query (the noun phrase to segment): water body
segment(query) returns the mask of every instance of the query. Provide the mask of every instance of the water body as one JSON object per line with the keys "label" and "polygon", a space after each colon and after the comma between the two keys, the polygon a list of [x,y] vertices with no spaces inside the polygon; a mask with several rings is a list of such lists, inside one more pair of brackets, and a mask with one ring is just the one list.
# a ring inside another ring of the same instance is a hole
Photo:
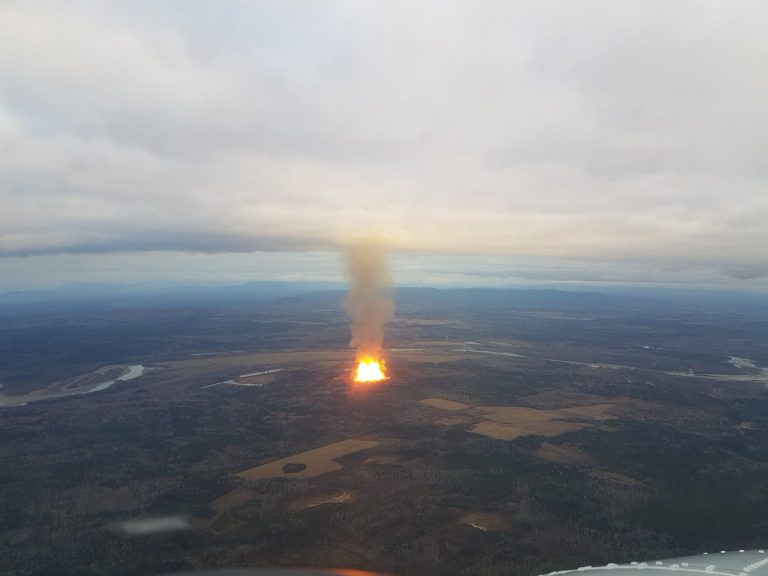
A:
{"label": "water body", "polygon": [[728,362],[730,364],[738,368],[743,369],[751,368],[753,369],[758,367],[755,364],[754,360],[732,356],[730,356]]}
{"label": "water body", "polygon": [[232,379],[202,386],[202,388],[209,388],[215,386],[227,384],[249,387],[260,387],[264,384],[253,383],[239,382],[238,379],[256,376],[271,374],[283,371],[283,368],[277,368],[264,371],[250,373],[239,375],[236,379]]}
{"label": "water body", "polygon": [[565,364],[583,366],[596,369],[614,369],[639,370],[697,379],[742,382],[757,382],[764,383],[768,388],[768,368],[757,366],[752,359],[729,356],[728,363],[743,370],[750,370],[750,374],[717,374],[695,373],[691,371],[668,371],[618,364],[581,362],[577,361],[529,356],[515,353],[467,348],[451,350],[455,352],[471,353],[522,358]]}
{"label": "water body", "polygon": [[140,377],[145,373],[146,369],[143,365],[132,365],[127,367],[127,371],[122,375],[115,379],[101,383],[92,388],[80,393],[85,394],[105,390],[112,386],[115,383],[119,381],[128,381]]}
{"label": "water body", "polygon": [[264,371],[249,373],[240,375],[239,378],[243,378],[263,375],[275,373],[279,372],[283,370],[282,368],[276,368],[278,369],[273,369]]}
{"label": "water body", "polygon": [[508,352],[496,351],[483,350],[477,349],[463,348],[458,349],[453,349],[454,352],[473,353],[482,354],[503,356],[517,358],[525,358],[526,356],[520,354]]}
{"label": "water body", "polygon": [[[128,381],[142,376],[147,370],[145,366],[141,365],[122,366],[123,373],[118,377],[108,380],[86,387],[54,389],[49,391],[46,389],[35,391],[25,395],[21,395],[7,396],[0,393],[0,408],[7,407],[17,407],[44,400],[49,400],[87,394],[106,390],[117,382]],[[103,367],[101,370],[107,371]]]}

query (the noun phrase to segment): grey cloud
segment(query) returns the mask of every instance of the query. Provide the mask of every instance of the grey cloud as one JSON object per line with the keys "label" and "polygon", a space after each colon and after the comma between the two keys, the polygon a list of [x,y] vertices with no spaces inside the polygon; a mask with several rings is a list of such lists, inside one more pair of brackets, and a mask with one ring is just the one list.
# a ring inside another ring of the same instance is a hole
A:
{"label": "grey cloud", "polygon": [[135,252],[139,251],[152,252],[185,251],[207,254],[264,251],[309,251],[321,249],[333,249],[333,244],[328,241],[324,243],[316,238],[289,237],[249,235],[226,235],[217,233],[169,231],[165,234],[153,230],[148,234],[134,231],[130,231],[120,234],[113,231],[104,230],[90,232],[88,237],[79,236],[75,238],[46,237],[44,233],[37,234],[36,238],[41,238],[44,243],[41,247],[29,246],[30,242],[19,241],[12,237],[0,235],[0,243],[17,244],[23,243],[25,247],[16,249],[10,248],[4,251],[4,255],[18,257],[51,254],[96,254],[116,252]]}
{"label": "grey cloud", "polygon": [[[581,279],[642,275],[673,280],[676,274],[711,277],[757,278],[768,255],[766,176],[768,53],[763,30],[768,8],[763,2],[640,0],[627,2],[343,2],[238,4],[118,2],[5,2],[0,5],[0,241],[0,258],[34,254],[180,250],[200,252],[332,250],[360,232],[389,237],[395,249],[448,254],[493,254],[560,262],[560,273]],[[688,272],[673,271],[678,262],[687,262]]]}
{"label": "grey cloud", "polygon": [[733,278],[741,280],[753,280],[768,277],[768,263],[763,263],[750,266],[737,267],[729,269],[729,273]]}

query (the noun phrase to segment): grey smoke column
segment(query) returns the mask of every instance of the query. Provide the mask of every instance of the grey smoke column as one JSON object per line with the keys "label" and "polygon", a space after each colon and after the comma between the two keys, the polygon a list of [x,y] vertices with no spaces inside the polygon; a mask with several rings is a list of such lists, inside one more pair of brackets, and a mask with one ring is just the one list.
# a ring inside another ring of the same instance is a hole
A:
{"label": "grey smoke column", "polygon": [[389,269],[388,252],[382,244],[371,241],[357,243],[348,247],[346,252],[347,268],[350,285],[345,307],[352,318],[351,332],[352,338],[350,344],[356,351],[356,360],[371,359],[379,361],[381,357],[384,324],[394,316],[393,284]]}

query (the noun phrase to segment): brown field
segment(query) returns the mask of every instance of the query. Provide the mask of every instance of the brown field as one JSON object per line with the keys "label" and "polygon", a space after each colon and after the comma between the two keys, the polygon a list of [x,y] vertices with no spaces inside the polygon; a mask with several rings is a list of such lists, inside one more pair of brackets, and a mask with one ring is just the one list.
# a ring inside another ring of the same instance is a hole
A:
{"label": "brown field", "polygon": [[398,465],[404,465],[413,461],[413,459],[407,458],[396,452],[383,452],[371,451],[374,452],[367,456],[363,462],[363,464],[375,464]]}
{"label": "brown field", "polygon": [[524,427],[505,424],[489,421],[484,421],[475,425],[471,430],[472,432],[496,439],[505,440],[513,440],[519,437],[532,435],[553,436],[580,429],[586,426],[570,423],[546,421],[528,425]]}
{"label": "brown field", "polygon": [[[301,477],[302,478],[319,476],[342,468],[335,460],[342,457],[379,444],[379,442],[353,439],[348,439],[271,462],[239,472],[236,476],[246,480],[253,480],[278,477],[291,478]],[[299,463],[307,466],[304,470],[294,473],[287,473],[283,472],[283,466],[290,463]]]}
{"label": "brown field", "polygon": [[460,519],[460,523],[468,525],[486,532],[490,532],[501,531],[509,528],[509,523],[503,515],[497,513],[475,512],[466,515]]}
{"label": "brown field", "polygon": [[217,514],[209,521],[207,526],[209,531],[214,534],[222,534],[238,528],[244,524],[244,522],[233,517],[228,512],[221,512]]}
{"label": "brown field", "polygon": [[471,407],[466,404],[436,397],[421,400],[420,402],[438,409],[453,411],[463,410]]}
{"label": "brown field", "polygon": [[[616,403],[604,403],[555,409],[542,409],[514,406],[482,406],[474,408],[466,404],[432,396],[419,402],[441,410],[452,412],[464,411],[460,416],[436,421],[443,424],[462,424],[475,422],[472,432],[498,439],[509,440],[528,435],[555,436],[568,432],[594,426],[597,421],[612,418],[608,411],[615,407]],[[557,454],[554,446],[550,445],[540,455],[544,458],[551,459],[558,458],[562,459],[575,458],[574,454],[568,455],[563,449]],[[565,420],[583,420],[578,422]]]}
{"label": "brown field", "polygon": [[433,420],[435,424],[447,426],[456,426],[460,425],[471,424],[475,422],[471,417],[465,416],[459,415],[461,416],[445,416],[439,417]]}
{"label": "brown field", "polygon": [[353,501],[358,497],[350,492],[342,491],[330,494],[324,494],[313,496],[309,496],[298,499],[288,505],[287,509],[293,511],[297,511],[315,507],[325,504],[342,504]]}
{"label": "brown field", "polygon": [[555,445],[544,441],[539,447],[536,452],[538,456],[546,460],[563,464],[579,464],[588,465],[593,464],[593,460],[591,456],[577,447],[565,445]]}
{"label": "brown field", "polygon": [[622,484],[635,487],[642,486],[643,482],[635,478],[621,474],[617,473],[602,471],[596,471],[591,475],[601,478],[613,481]]}
{"label": "brown field", "polygon": [[613,404],[610,415],[621,415],[622,410],[631,410],[634,415],[638,410],[658,412],[659,406],[636,398],[626,397],[607,397],[584,393],[567,389],[555,389],[520,398],[521,402],[528,406],[539,409],[555,410],[564,408],[573,409],[577,407],[582,407],[609,404]]}
{"label": "brown field", "polygon": [[592,426],[592,422],[567,422],[563,419],[582,419],[601,420],[609,417],[606,412],[615,405],[606,403],[589,406],[579,406],[554,410],[542,410],[530,408],[507,406],[491,406],[481,407],[477,409],[488,420],[478,423],[471,431],[497,439],[508,440],[529,435],[554,436]]}
{"label": "brown field", "polygon": [[248,488],[243,487],[239,487],[213,501],[210,505],[210,507],[219,512],[225,512],[233,509],[253,499],[256,494]]}
{"label": "brown field", "polygon": [[603,403],[586,406],[577,406],[552,410],[543,410],[539,409],[513,406],[480,406],[477,410],[484,414],[486,418],[496,422],[527,426],[542,421],[549,421],[559,419],[574,418],[603,419],[612,417],[606,412],[615,405],[611,403]]}

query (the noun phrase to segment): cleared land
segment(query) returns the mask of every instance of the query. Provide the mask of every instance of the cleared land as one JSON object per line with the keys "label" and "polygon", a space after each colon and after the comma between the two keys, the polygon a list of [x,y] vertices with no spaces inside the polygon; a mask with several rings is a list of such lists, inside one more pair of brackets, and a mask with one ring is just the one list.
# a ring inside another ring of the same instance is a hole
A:
{"label": "cleared land", "polygon": [[592,426],[593,422],[581,422],[563,421],[567,419],[588,419],[592,420],[609,418],[607,411],[615,405],[607,403],[588,406],[580,406],[555,410],[542,410],[531,408],[504,406],[486,406],[477,409],[488,419],[473,426],[473,432],[497,439],[509,440],[528,435],[554,436]]}
{"label": "cleared land", "polygon": [[496,439],[509,441],[520,437],[532,435],[555,436],[582,428],[583,426],[560,422],[541,422],[529,427],[514,426],[490,421],[485,421],[477,424],[471,430],[472,432]]}
{"label": "cleared land", "polygon": [[233,509],[249,501],[255,497],[256,493],[249,489],[244,487],[239,487],[213,501],[210,505],[210,507],[219,512],[225,512]]}
{"label": "cleared land", "polygon": [[468,409],[470,406],[466,404],[445,399],[434,397],[421,400],[421,403],[443,410],[455,411]]}
{"label": "cleared land", "polygon": [[228,512],[220,512],[213,517],[207,524],[208,530],[213,534],[219,535],[227,533],[244,525],[244,522],[231,516]]}
{"label": "cleared land", "polygon": [[[554,436],[596,425],[595,420],[602,420],[613,417],[608,412],[617,404],[613,403],[603,403],[556,409],[542,409],[513,406],[484,406],[473,408],[465,404],[441,398],[433,397],[419,401],[432,407],[451,412],[466,410],[466,414],[476,422],[471,431],[479,434],[498,439],[509,440],[528,435]],[[540,454],[543,458],[555,460],[574,459],[574,455],[568,455],[566,451],[551,445]]]}
{"label": "cleared land", "polygon": [[413,461],[412,459],[405,457],[400,453],[387,451],[383,452],[372,451],[372,453],[365,455],[367,456],[363,462],[363,464],[405,465]]}
{"label": "cleared land", "polygon": [[557,419],[580,419],[584,418],[591,419],[603,419],[612,417],[607,411],[614,407],[614,403],[603,403],[584,406],[579,406],[550,410],[512,406],[482,406],[477,409],[488,418],[496,422],[515,424],[523,422],[527,425],[542,421],[549,421]]}
{"label": "cleared land", "polygon": [[293,511],[298,511],[326,504],[341,504],[350,502],[356,499],[355,494],[345,491],[335,493],[304,497],[297,500],[288,505],[287,509]]}
{"label": "cleared land", "polygon": [[613,481],[622,484],[634,487],[638,487],[643,486],[643,482],[635,478],[625,475],[617,473],[605,471],[595,471],[593,476]]}
{"label": "cleared land", "polygon": [[509,523],[503,515],[498,513],[475,512],[466,515],[460,519],[460,523],[465,524],[486,532],[490,532],[501,531],[509,528]]}
{"label": "cleared land", "polygon": [[539,447],[536,452],[538,456],[546,460],[563,464],[578,464],[589,465],[593,463],[593,458],[587,453],[575,446],[559,445],[552,444],[548,442],[543,442]]}
{"label": "cleared land", "polygon": [[[366,440],[348,439],[281,459],[248,469],[237,474],[237,477],[247,480],[282,477],[287,478],[304,477],[314,477],[343,468],[334,460],[370,447],[378,446],[379,442]],[[283,468],[286,464],[303,464],[307,467],[297,473],[286,473]]]}

